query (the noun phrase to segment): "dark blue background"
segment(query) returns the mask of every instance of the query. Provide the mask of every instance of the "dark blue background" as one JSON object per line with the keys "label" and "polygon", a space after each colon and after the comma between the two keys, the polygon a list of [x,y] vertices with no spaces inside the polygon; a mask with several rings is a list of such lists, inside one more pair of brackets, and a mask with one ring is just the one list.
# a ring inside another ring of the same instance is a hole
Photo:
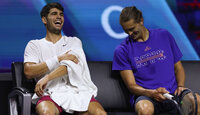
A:
{"label": "dark blue background", "polygon": [[[145,26],[148,28],[164,28],[168,30],[174,37],[177,43],[183,54],[182,60],[199,60],[200,50],[200,31],[199,33],[200,25],[200,13],[198,4],[199,4],[197,0],[187,0],[187,3],[183,0],[156,0],[110,0],[0,0],[0,40],[1,38],[0,47],[0,68],[1,72],[5,72],[9,71],[10,66],[13,61],[23,61],[24,49],[29,40],[34,39],[39,39],[45,36],[45,28],[41,20],[39,12],[44,5],[49,2],[55,1],[59,2],[63,5],[65,9],[64,13],[65,17],[65,22],[62,33],[69,36],[75,36],[79,37],[82,41],[85,52],[88,60],[93,61],[111,61],[113,57],[113,53],[115,48],[125,37],[119,39],[115,38],[108,34],[102,24],[106,20],[102,20],[102,16],[106,9],[108,9],[114,6],[122,8],[126,6],[130,6],[135,5],[143,12]],[[108,19],[108,23],[114,33],[119,34],[124,32],[119,24],[119,16],[120,12],[119,9],[111,11]],[[196,4],[195,7],[192,3]]]}

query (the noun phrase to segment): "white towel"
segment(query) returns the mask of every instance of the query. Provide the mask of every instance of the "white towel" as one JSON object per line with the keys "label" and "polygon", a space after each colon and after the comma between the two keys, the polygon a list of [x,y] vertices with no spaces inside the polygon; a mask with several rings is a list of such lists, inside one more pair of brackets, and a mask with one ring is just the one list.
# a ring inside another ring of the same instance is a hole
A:
{"label": "white towel", "polygon": [[[66,76],[64,80],[67,82],[69,81],[70,84],[74,87],[72,92],[71,90],[69,94],[68,92],[66,97],[67,97],[65,102],[60,102],[65,100],[62,99],[61,101],[60,98],[56,98],[57,97],[62,97],[62,93],[60,96],[57,96],[55,93],[56,97],[53,95],[51,95],[52,99],[65,110],[68,111],[86,111],[88,108],[89,103],[93,95],[95,98],[97,94],[97,88],[93,83],[91,80],[90,74],[89,71],[86,60],[85,61],[85,56],[83,52],[79,50],[73,49],[68,53],[70,53],[74,55],[78,58],[79,62],[78,64],[68,60],[65,60],[61,61],[61,65],[65,65],[67,66],[68,74],[68,79]],[[67,102],[70,100],[67,98],[72,98],[71,101],[72,102]],[[63,96],[65,95],[64,93]],[[68,104],[70,103],[70,105]]]}

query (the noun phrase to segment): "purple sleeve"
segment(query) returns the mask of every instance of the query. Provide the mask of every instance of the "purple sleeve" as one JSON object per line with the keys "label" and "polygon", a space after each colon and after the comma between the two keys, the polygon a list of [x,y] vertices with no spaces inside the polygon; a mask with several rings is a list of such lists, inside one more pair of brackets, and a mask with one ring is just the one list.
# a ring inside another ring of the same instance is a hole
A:
{"label": "purple sleeve", "polygon": [[112,67],[112,70],[132,70],[131,65],[129,61],[128,54],[126,49],[121,47],[119,47],[115,50],[114,55]]}
{"label": "purple sleeve", "polygon": [[170,44],[172,51],[174,62],[174,64],[181,60],[182,55],[183,56],[175,41],[175,40],[172,35],[168,32],[168,33]]}

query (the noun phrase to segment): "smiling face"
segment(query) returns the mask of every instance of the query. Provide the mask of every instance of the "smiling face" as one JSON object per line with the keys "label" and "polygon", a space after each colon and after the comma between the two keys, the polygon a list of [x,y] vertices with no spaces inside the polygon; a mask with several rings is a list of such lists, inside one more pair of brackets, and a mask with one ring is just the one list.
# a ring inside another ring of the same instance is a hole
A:
{"label": "smiling face", "polygon": [[143,35],[145,27],[143,25],[143,20],[140,20],[142,21],[138,23],[133,20],[135,19],[130,19],[129,21],[123,22],[122,21],[121,25],[124,30],[130,37],[136,41],[141,41],[139,40],[144,38],[142,37],[145,35]]}
{"label": "smiling face", "polygon": [[64,23],[64,15],[62,11],[56,8],[51,8],[53,9],[50,9],[49,13],[46,18],[45,16],[41,18],[43,19],[42,20],[45,25],[46,25],[47,31],[49,31],[51,33],[60,34]]}

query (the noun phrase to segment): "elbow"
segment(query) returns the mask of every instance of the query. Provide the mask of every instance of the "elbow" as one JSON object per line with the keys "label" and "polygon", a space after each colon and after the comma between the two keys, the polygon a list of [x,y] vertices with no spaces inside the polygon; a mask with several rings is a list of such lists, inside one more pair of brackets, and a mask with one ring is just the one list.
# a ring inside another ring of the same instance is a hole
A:
{"label": "elbow", "polygon": [[137,88],[137,85],[132,83],[133,84],[128,84],[128,86],[127,86],[130,92],[131,91],[133,94],[133,91],[134,93]]}
{"label": "elbow", "polygon": [[31,79],[34,78],[33,73],[30,69],[24,69],[24,74],[27,79]]}
{"label": "elbow", "polygon": [[26,75],[27,80],[28,79],[32,79],[33,77],[32,76],[28,76]]}

